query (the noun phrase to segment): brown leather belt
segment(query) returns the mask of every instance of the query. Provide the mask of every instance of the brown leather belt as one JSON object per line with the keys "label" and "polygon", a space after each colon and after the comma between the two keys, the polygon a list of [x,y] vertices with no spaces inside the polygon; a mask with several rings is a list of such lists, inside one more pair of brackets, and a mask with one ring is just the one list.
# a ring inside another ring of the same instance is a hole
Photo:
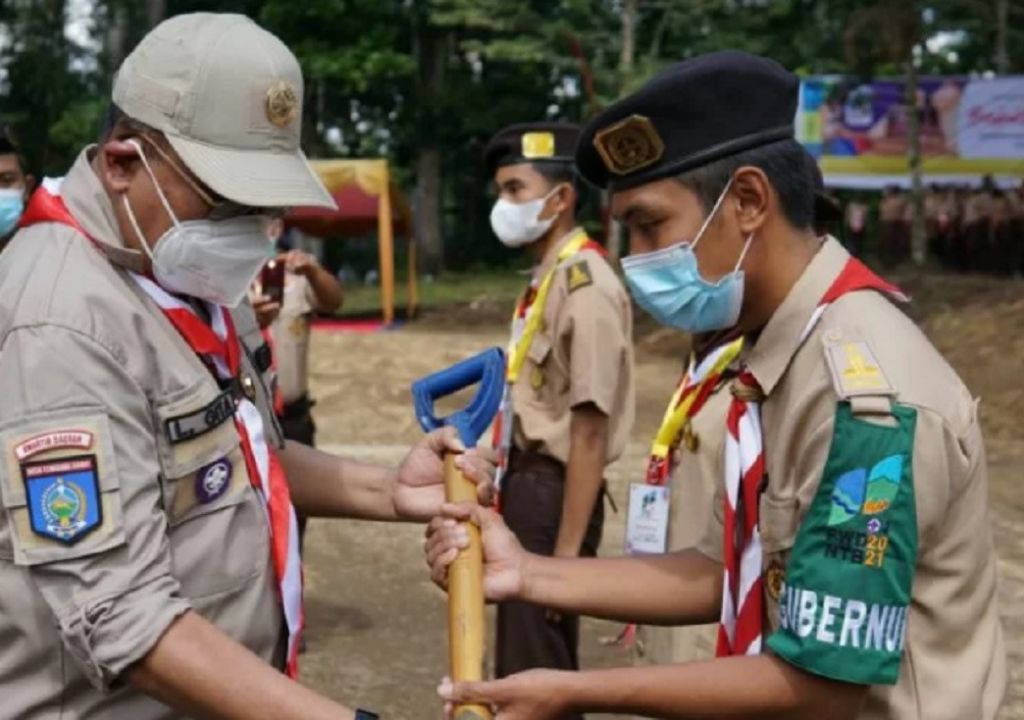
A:
{"label": "brown leather belt", "polygon": [[[556,475],[564,480],[566,468],[562,462],[552,457],[532,451],[522,451],[512,447],[510,454],[508,468],[510,472],[537,472]],[[614,512],[618,513],[618,506],[608,489],[607,481],[603,481],[602,486],[602,494],[608,501]]]}

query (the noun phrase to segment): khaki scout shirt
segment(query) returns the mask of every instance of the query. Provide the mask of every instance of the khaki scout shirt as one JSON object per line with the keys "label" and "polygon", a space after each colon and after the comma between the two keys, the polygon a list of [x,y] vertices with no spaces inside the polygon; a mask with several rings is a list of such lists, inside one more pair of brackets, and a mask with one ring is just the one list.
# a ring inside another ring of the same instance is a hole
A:
{"label": "khaki scout shirt", "polygon": [[[760,529],[764,552],[765,636],[769,650],[810,672],[871,686],[859,720],[988,720],[995,717],[1006,683],[1005,654],[996,601],[996,563],[989,516],[986,461],[975,399],[921,331],[882,295],[873,291],[850,292],[829,306],[805,342],[799,339],[815,307],[849,257],[835,240],[828,239],[762,332],[745,361],[768,397],[761,406],[768,486],[760,498]],[[699,549],[718,560],[723,546],[720,511]],[[894,438],[906,444],[893,473],[879,472],[892,467],[893,455],[877,462],[876,445],[881,449]],[[888,582],[889,607],[863,593],[878,577]],[[887,660],[896,684],[881,684],[864,677]],[[806,580],[814,574],[818,584],[811,588]]]}
{"label": "khaki scout shirt", "polygon": [[[125,272],[124,263],[138,267],[138,254],[125,249],[117,231],[110,203],[83,151],[59,190],[69,210],[101,247],[64,224],[38,224],[19,232],[0,260],[0,658],[1,716],[12,718],[96,718],[167,719],[181,716],[124,683],[124,670],[147,654],[175,618],[192,609],[268,662],[279,662],[282,621],[269,554],[266,514],[248,479],[229,405],[225,415],[217,382],[157,307]],[[267,400],[265,378],[256,377],[256,396],[271,445],[282,443]],[[253,312],[234,313],[240,337],[258,337]],[[255,376],[249,346],[243,354],[243,373]],[[77,475],[60,476],[57,472],[78,468]]]}
{"label": "khaki scout shirt", "polygon": [[[732,397],[725,383],[718,387],[691,421],[692,436],[696,439],[696,445],[689,447],[683,441],[675,454],[670,480],[669,526],[667,548],[672,552],[694,547],[705,537],[715,512],[714,503],[722,499],[716,490],[724,480],[723,464],[726,432],[726,421]],[[656,664],[671,664],[710,657],[714,653],[717,624],[696,627],[650,627],[645,630],[649,640],[651,661]]]}
{"label": "khaki scout shirt", "polygon": [[286,274],[281,310],[271,327],[278,384],[283,400],[287,405],[300,399],[308,392],[308,356],[310,336],[310,316],[313,310],[312,286],[305,276],[290,272]]}
{"label": "khaki scout shirt", "polygon": [[965,225],[969,225],[979,222],[988,222],[991,211],[992,197],[988,192],[978,191],[968,195],[964,203],[963,221]]}
{"label": "khaki scout shirt", "polygon": [[[514,444],[518,449],[539,452],[568,464],[570,445],[571,408],[590,402],[609,418],[607,463],[615,462],[624,450],[634,419],[634,397],[631,305],[623,285],[605,258],[594,249],[583,249],[559,265],[556,269],[543,313],[543,324],[534,337],[513,392],[514,422]],[[575,235],[574,231],[552,247],[533,274],[538,283],[556,263],[559,251]]]}
{"label": "khaki scout shirt", "polygon": [[908,205],[908,202],[904,196],[900,195],[886,195],[879,201],[879,219],[883,222],[899,222],[904,220]]}

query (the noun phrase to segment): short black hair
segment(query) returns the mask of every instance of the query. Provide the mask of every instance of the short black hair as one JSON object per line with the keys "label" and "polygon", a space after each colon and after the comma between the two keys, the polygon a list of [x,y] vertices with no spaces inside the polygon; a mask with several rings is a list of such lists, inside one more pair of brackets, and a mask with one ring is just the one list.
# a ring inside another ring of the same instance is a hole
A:
{"label": "short black hair", "polygon": [[571,185],[575,192],[576,198],[574,209],[574,217],[578,215],[584,204],[584,190],[578,173],[573,163],[536,161],[531,163],[532,167],[553,186],[563,183]]}
{"label": "short black hair", "polygon": [[812,227],[814,220],[815,194],[814,179],[808,167],[806,150],[794,139],[784,139],[720,159],[676,176],[677,181],[696,194],[705,212],[709,212],[736,171],[742,166],[753,166],[762,170],[777,193],[785,217],[793,227],[803,230]]}
{"label": "short black hair", "polygon": [[533,162],[532,165],[536,171],[552,184],[568,183],[578,190],[579,182],[579,177],[573,165],[569,163]]}

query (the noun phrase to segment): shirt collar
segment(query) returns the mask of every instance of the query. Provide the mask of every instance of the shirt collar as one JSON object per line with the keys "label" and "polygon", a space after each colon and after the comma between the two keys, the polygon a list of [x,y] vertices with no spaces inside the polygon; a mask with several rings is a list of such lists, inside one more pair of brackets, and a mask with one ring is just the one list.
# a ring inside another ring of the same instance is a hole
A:
{"label": "shirt collar", "polygon": [[547,250],[542,260],[532,271],[532,277],[534,281],[539,282],[543,279],[546,274],[551,271],[557,263],[558,256],[565,247],[570,242],[580,233],[585,232],[582,228],[577,226],[564,235]]}
{"label": "shirt collar", "polygon": [[850,257],[849,253],[833,237],[828,237],[766,325],[746,356],[746,368],[754,375],[765,395],[769,395],[785,373],[793,357],[802,345],[805,329],[819,303],[843,269]]}
{"label": "shirt collar", "polygon": [[113,262],[135,272],[143,272],[143,252],[127,247],[121,235],[111,199],[104,188],[91,163],[98,146],[92,145],[82,151],[61,184],[60,193],[68,210],[87,232],[90,237]]}

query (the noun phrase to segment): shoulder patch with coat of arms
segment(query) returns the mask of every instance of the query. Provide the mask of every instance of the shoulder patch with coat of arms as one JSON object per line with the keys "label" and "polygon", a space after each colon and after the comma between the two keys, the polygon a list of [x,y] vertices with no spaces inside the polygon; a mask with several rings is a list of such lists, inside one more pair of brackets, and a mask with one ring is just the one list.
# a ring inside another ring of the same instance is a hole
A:
{"label": "shoulder patch with coat of arms", "polygon": [[102,508],[100,504],[96,456],[91,454],[36,462],[22,462],[20,466],[25,487],[31,530],[37,535],[67,544],[74,544],[96,529],[102,523]]}
{"label": "shoulder patch with coat of arms", "polygon": [[122,507],[109,419],[100,409],[93,411],[49,411],[21,417],[0,429],[0,501],[8,524],[15,565],[28,566],[75,558],[109,549],[125,542]]}

